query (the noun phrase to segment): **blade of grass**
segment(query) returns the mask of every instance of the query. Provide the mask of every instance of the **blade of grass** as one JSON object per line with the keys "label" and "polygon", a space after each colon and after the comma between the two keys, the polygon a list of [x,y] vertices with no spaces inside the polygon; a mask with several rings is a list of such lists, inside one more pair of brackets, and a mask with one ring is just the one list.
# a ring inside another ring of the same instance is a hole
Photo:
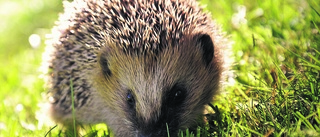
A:
{"label": "blade of grass", "polygon": [[168,137],[170,137],[168,125],[166,122],[167,133]]}
{"label": "blade of grass", "polygon": [[50,129],[45,135],[45,137],[47,137],[48,134],[52,132],[51,131],[57,127],[57,125],[53,126],[55,127],[50,128]]}
{"label": "blade of grass", "polygon": [[75,137],[76,135],[76,128],[75,115],[74,100],[74,92],[72,80],[70,78],[70,85],[71,93],[72,105],[72,109],[73,123],[73,131]]}
{"label": "blade of grass", "polygon": [[260,133],[249,128],[243,126],[239,124],[237,124],[238,127],[242,129],[244,129],[259,136],[263,136],[265,135],[261,134]]}
{"label": "blade of grass", "polygon": [[306,117],[305,117],[299,112],[295,112],[297,113],[293,113],[299,118],[301,119],[299,121],[303,122],[307,127],[313,130],[315,130],[312,125],[307,119],[316,114],[314,113]]}
{"label": "blade of grass", "polygon": [[309,64],[300,64],[303,66],[311,67],[315,69],[320,71],[320,67],[316,65],[310,64],[307,62]]}
{"label": "blade of grass", "polygon": [[315,11],[318,16],[320,16],[320,13],[311,5],[309,6]]}

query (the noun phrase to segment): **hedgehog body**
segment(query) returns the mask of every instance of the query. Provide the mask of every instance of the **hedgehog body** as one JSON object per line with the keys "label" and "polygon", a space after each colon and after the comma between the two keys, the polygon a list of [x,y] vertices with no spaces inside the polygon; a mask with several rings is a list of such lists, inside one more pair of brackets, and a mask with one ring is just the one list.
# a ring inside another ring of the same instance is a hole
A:
{"label": "hedgehog body", "polygon": [[67,125],[72,122],[72,105],[71,90],[73,91],[74,97],[75,117],[77,122],[85,124],[106,123],[112,130],[116,136],[167,136],[167,126],[171,134],[176,134],[178,130],[188,128],[195,125],[198,118],[202,115],[205,105],[211,102],[214,96],[219,90],[225,69],[224,64],[224,53],[229,45],[220,30],[208,14],[202,12],[197,3],[191,0],[138,0],[134,1],[128,0],[75,0],[74,2],[65,4],[65,13],[61,15],[58,24],[53,30],[52,41],[44,54],[48,57],[43,66],[49,68],[47,83],[49,87],[50,115],[54,121]]}

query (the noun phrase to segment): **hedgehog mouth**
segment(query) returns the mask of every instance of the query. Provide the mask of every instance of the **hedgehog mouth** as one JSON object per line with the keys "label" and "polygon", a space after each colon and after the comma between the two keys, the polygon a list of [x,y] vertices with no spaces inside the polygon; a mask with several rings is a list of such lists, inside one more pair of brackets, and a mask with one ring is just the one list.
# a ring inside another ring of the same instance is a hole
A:
{"label": "hedgehog mouth", "polygon": [[160,126],[162,127],[157,126],[151,127],[152,126],[146,127],[138,131],[137,132],[137,136],[140,137],[165,137],[169,135],[172,137],[176,137],[178,135],[178,131],[180,131],[176,128],[168,126],[168,124],[165,124],[165,126]]}
{"label": "hedgehog mouth", "polygon": [[168,136],[169,133],[171,137],[173,137],[177,136],[177,134],[172,132],[169,132],[166,130],[161,129],[160,131],[158,128],[158,131],[153,131],[150,133],[138,132],[137,137],[164,137]]}

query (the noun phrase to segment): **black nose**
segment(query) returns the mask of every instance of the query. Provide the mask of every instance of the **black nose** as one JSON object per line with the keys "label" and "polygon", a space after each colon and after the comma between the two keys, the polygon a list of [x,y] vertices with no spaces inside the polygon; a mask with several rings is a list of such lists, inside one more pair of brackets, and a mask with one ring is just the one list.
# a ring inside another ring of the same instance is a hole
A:
{"label": "black nose", "polygon": [[139,134],[138,137],[153,137],[151,135]]}
{"label": "black nose", "polygon": [[[167,134],[163,134],[159,133],[158,134],[156,133],[144,134],[140,133],[142,134],[138,134],[138,137],[167,137]],[[177,136],[173,136],[171,137],[175,137]],[[170,136],[171,136],[171,135],[170,134]]]}

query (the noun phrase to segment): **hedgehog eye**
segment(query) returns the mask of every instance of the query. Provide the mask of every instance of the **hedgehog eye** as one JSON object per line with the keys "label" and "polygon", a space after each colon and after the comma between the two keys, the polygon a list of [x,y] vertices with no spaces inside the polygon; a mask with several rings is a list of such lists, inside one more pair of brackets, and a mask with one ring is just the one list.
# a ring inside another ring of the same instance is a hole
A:
{"label": "hedgehog eye", "polygon": [[183,91],[179,90],[175,92],[175,98],[179,98],[181,96],[182,92]]}
{"label": "hedgehog eye", "polygon": [[133,108],[135,104],[135,100],[133,95],[130,91],[129,93],[128,91],[126,99],[128,104],[130,107],[131,108]]}
{"label": "hedgehog eye", "polygon": [[170,93],[172,94],[169,95],[170,101],[172,104],[173,105],[179,105],[183,103],[183,102],[186,97],[186,92],[184,88],[180,86],[175,86],[171,89]]}

